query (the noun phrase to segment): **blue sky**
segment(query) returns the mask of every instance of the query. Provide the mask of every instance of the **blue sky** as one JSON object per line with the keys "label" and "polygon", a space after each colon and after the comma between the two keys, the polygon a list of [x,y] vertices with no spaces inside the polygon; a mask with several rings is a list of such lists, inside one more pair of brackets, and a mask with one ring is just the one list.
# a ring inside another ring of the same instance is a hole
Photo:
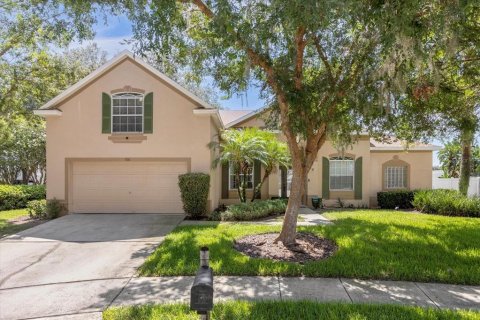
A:
{"label": "blue sky", "polygon": [[[95,26],[96,35],[93,41],[97,43],[100,47],[108,53],[108,58],[112,57],[123,50],[127,49],[131,49],[129,45],[124,43],[124,42],[132,37],[132,27],[130,21],[124,16],[108,16],[106,23],[105,23],[103,18],[99,18],[97,23]],[[222,94],[219,95],[221,98],[219,102],[225,109],[238,110],[242,109],[249,110],[254,110],[263,106],[264,102],[259,96],[259,90],[255,87],[251,86],[247,91],[234,95],[228,99],[222,99]],[[437,156],[438,152],[434,152],[433,163],[435,165],[440,165]],[[437,145],[443,145],[440,141],[434,140],[433,143]]]}

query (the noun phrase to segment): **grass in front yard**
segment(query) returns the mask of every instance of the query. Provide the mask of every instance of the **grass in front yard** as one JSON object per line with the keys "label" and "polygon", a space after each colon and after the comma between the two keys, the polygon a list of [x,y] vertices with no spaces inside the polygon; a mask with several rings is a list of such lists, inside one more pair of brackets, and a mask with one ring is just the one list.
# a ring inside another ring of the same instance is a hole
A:
{"label": "grass in front yard", "polygon": [[28,213],[26,209],[17,209],[13,210],[0,211],[0,238],[4,236],[18,232],[31,227],[31,225],[27,223],[28,224],[14,224],[8,220],[10,220],[24,216],[28,216]]}
{"label": "grass in front yard", "polygon": [[184,226],[176,228],[138,270],[144,276],[157,276],[194,275],[198,267],[198,251],[201,246],[209,246],[211,265],[216,275],[266,275],[361,278],[468,284],[480,284],[480,219],[472,218],[458,218],[410,213],[386,210],[359,210],[329,213],[325,214],[336,222],[332,225],[308,227],[300,227],[299,231],[306,231],[335,240],[340,249],[329,259],[300,265],[295,263],[250,258],[236,251],[233,247],[233,239],[256,233],[278,232],[281,227],[249,224],[222,223],[206,226]]}
{"label": "grass in front yard", "polygon": [[[392,305],[380,305],[328,303],[323,303],[307,301],[260,301],[256,302],[232,301],[216,304],[212,313],[212,320],[242,320],[246,319],[277,320],[287,320],[294,319],[315,320],[319,319],[332,320],[361,320],[365,319],[400,320],[414,320],[418,319],[427,320],[441,319],[466,320],[480,320],[480,313],[471,311],[458,311],[430,309]],[[169,320],[195,320],[199,318],[195,312],[189,311],[189,307],[184,304],[169,304],[165,305],[148,305],[107,309],[103,314],[103,320],[125,320],[129,319],[144,320],[156,319]]]}

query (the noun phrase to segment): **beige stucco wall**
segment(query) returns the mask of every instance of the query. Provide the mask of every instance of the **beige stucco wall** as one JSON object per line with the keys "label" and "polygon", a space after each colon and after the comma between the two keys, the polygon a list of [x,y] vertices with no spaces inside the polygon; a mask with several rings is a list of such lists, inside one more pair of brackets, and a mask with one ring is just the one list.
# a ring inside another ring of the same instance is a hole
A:
{"label": "beige stucco wall", "polygon": [[[161,81],[134,62],[129,59],[121,63],[65,102],[57,107],[63,112],[61,117],[47,117],[47,198],[63,200],[67,198],[65,183],[66,168],[65,159],[70,158],[190,158],[191,172],[217,173],[211,170],[211,152],[207,145],[216,129],[212,128],[211,117],[207,115],[193,115],[193,109],[197,107],[193,102]],[[102,92],[109,93],[113,90],[122,88],[126,86],[143,89],[145,93],[153,92],[153,134],[144,134],[148,138],[140,143],[115,143],[108,139],[110,134],[101,134]],[[218,178],[214,177],[209,198],[215,207],[218,198],[217,183]]]}
{"label": "beige stucco wall", "polygon": [[383,190],[383,178],[382,165],[386,162],[397,158],[405,162],[409,165],[409,186],[411,190],[418,189],[431,189],[432,185],[432,151],[399,151],[395,152],[371,151],[371,158],[370,166],[371,174],[370,179],[371,187],[369,196],[370,198],[370,204],[374,207],[377,203],[376,198],[378,192]]}

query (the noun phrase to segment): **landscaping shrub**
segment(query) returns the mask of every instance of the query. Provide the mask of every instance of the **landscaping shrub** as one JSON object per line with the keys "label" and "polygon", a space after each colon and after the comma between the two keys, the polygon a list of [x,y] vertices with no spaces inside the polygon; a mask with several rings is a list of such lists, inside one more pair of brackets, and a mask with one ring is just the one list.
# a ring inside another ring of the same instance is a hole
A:
{"label": "landscaping shrub", "polygon": [[461,216],[480,217],[480,198],[469,198],[454,190],[435,189],[437,190],[424,190],[416,192],[413,202],[413,206],[418,210],[425,213],[453,216]]}
{"label": "landscaping shrub", "polygon": [[405,190],[396,191],[378,192],[377,199],[379,207],[383,209],[394,209],[397,207],[401,209],[409,209],[413,208],[412,202],[414,198],[415,191]]}
{"label": "landscaping shrub", "polygon": [[64,206],[58,200],[54,198],[54,199],[48,201],[47,204],[46,208],[47,216],[48,219],[54,219],[60,216],[60,215],[64,209]]}
{"label": "landscaping shrub", "polygon": [[0,210],[7,210],[23,208],[27,206],[28,201],[35,200],[45,199],[46,192],[44,185],[0,185]]}
{"label": "landscaping shrub", "polygon": [[219,215],[222,221],[245,221],[254,220],[267,217],[271,215],[279,214],[283,214],[286,210],[287,202],[286,200],[279,199],[275,200],[264,200],[245,203],[236,204],[228,206],[227,210]]}
{"label": "landscaping shrub", "polygon": [[203,173],[188,173],[179,176],[179,184],[183,206],[185,213],[193,217],[199,217],[207,213],[207,202],[209,190],[210,182],[210,175]]}
{"label": "landscaping shrub", "polygon": [[30,218],[39,219],[46,219],[47,217],[47,204],[46,200],[32,200],[27,203],[27,210],[30,217]]}

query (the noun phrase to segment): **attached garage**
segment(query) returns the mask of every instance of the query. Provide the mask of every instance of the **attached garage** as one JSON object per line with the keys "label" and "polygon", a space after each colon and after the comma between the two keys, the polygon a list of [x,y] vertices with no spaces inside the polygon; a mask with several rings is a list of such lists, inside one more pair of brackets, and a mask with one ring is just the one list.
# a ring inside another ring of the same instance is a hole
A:
{"label": "attached garage", "polygon": [[70,211],[76,213],[183,213],[182,205],[178,183],[178,175],[189,171],[189,160],[170,160],[166,159],[154,160],[139,160],[129,159],[107,160],[95,160],[83,159],[81,160],[71,161],[69,179],[69,203]]}

